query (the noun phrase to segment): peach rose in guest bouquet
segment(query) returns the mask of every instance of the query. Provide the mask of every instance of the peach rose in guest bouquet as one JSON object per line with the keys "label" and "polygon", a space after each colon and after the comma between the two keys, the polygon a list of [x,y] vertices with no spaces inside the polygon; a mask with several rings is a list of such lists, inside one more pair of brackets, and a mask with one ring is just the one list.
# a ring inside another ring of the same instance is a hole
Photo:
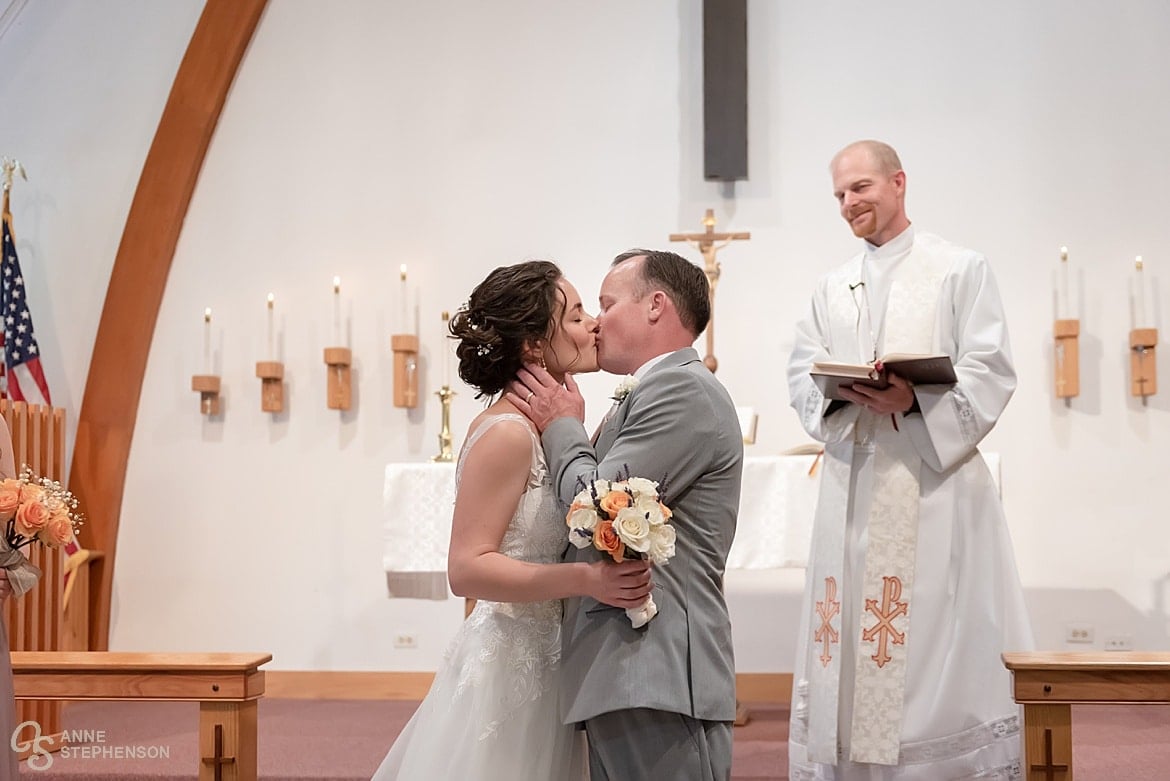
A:
{"label": "peach rose in guest bouquet", "polygon": [[[576,495],[566,517],[571,544],[580,549],[591,546],[619,562],[629,559],[648,559],[656,565],[666,564],[675,554],[676,531],[669,523],[672,513],[659,499],[658,483],[644,478],[629,477],[627,468],[627,478],[614,481],[597,479]],[[651,596],[639,608],[630,608],[625,611],[635,629],[649,622],[659,611]]]}
{"label": "peach rose in guest bouquet", "polygon": [[0,519],[6,524],[5,539],[10,549],[17,550],[35,541],[50,547],[59,547],[72,540],[82,521],[82,516],[76,512],[78,504],[76,498],[57,481],[37,477],[26,465],[19,478],[0,481]]}

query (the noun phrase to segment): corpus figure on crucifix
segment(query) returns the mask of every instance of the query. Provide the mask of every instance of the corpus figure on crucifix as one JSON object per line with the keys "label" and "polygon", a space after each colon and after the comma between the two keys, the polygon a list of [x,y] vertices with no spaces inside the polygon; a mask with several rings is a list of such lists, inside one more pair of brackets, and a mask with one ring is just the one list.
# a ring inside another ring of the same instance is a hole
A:
{"label": "corpus figure on crucifix", "polygon": [[683,241],[695,244],[704,257],[704,270],[710,284],[711,316],[706,330],[707,351],[703,360],[708,369],[715,373],[718,363],[714,353],[715,299],[716,287],[721,271],[721,265],[716,258],[717,251],[735,240],[750,240],[750,232],[716,233],[714,229],[716,220],[712,209],[707,209],[703,219],[704,233],[673,233],[668,237],[671,242]]}

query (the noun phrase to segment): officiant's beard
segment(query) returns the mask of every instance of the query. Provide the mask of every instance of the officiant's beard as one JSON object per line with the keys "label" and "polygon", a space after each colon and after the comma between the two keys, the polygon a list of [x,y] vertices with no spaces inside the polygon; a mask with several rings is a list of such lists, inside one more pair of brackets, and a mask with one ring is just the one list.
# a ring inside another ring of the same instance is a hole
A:
{"label": "officiant's beard", "polygon": [[850,228],[856,237],[866,239],[873,235],[877,232],[877,217],[875,209],[871,208],[863,212],[852,217],[849,221]]}

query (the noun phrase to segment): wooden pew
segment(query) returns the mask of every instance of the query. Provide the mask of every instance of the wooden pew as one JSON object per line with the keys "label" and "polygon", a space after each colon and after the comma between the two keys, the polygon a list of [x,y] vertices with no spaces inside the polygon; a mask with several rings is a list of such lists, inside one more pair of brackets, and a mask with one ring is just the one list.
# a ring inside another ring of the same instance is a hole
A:
{"label": "wooden pew", "polygon": [[[258,668],[272,659],[271,654],[239,653],[33,652],[15,651],[11,653],[16,700],[200,701],[199,746],[200,764],[197,775],[201,781],[257,781],[257,704],[265,689],[265,672]],[[29,746],[33,754],[45,753],[49,747]]]}
{"label": "wooden pew", "polygon": [[[20,651],[49,651],[61,649],[64,608],[64,571],[65,558],[62,549],[51,549],[36,543],[22,549],[29,561],[43,570],[41,580],[30,592],[18,599],[7,599],[2,614],[8,630],[9,649]],[[65,429],[65,410],[0,399],[0,412],[8,426],[13,444],[15,465],[18,473],[25,463],[39,476],[64,481]],[[17,723],[28,720],[36,721],[48,735],[60,734],[60,715],[62,703],[49,701],[17,702]]]}
{"label": "wooden pew", "polygon": [[1045,652],[1041,653],[1003,653],[1004,665],[1013,673],[1014,699],[1024,706],[1025,781],[1073,781],[1071,705],[1083,703],[1107,704],[1116,703],[1170,703],[1170,653],[1156,652]]}

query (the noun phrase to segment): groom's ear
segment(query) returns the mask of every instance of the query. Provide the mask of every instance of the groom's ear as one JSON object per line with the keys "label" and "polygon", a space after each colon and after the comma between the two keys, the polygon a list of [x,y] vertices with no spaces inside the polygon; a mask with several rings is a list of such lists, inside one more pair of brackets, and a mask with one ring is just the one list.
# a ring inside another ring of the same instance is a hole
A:
{"label": "groom's ear", "polygon": [[650,323],[654,323],[661,319],[667,310],[671,302],[669,298],[664,291],[655,291],[648,296],[647,317]]}

